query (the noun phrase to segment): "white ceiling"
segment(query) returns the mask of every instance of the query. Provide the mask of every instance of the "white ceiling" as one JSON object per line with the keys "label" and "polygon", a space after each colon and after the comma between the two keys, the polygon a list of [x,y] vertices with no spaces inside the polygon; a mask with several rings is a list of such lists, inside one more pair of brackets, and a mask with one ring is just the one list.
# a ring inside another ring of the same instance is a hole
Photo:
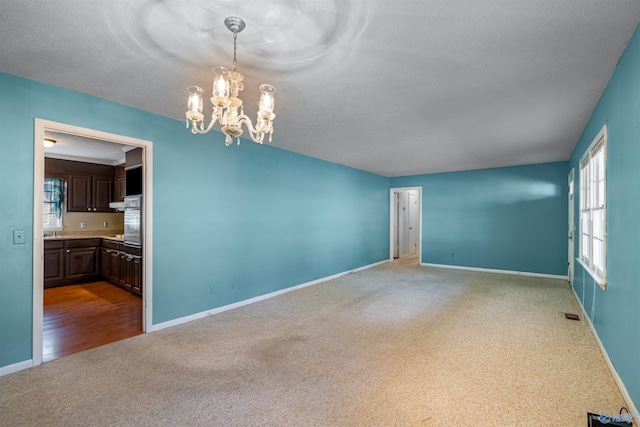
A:
{"label": "white ceiling", "polygon": [[87,162],[116,166],[125,163],[125,153],[136,147],[75,135],[58,132],[49,131],[45,131],[45,138],[51,139],[56,142],[52,147],[44,148],[44,157]]}
{"label": "white ceiling", "polygon": [[[385,175],[394,176],[567,160],[640,18],[639,0],[314,0],[120,0],[98,1],[74,0],[0,0],[0,70],[85,93],[183,121],[187,87],[196,84],[210,91],[212,66],[231,67],[232,35],[224,26],[224,18],[235,15],[244,18],[248,27],[238,35],[238,70],[245,74],[244,109],[253,118],[260,83],[270,83],[277,87],[274,146]],[[190,135],[194,142],[211,137]]]}

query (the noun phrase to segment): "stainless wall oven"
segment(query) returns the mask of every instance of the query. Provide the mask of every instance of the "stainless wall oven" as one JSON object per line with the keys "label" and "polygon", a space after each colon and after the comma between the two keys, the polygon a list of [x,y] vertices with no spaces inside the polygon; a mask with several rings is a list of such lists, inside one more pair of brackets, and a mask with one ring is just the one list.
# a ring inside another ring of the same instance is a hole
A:
{"label": "stainless wall oven", "polygon": [[139,195],[135,196],[124,196],[124,239],[125,243],[140,245],[142,244],[142,196]]}

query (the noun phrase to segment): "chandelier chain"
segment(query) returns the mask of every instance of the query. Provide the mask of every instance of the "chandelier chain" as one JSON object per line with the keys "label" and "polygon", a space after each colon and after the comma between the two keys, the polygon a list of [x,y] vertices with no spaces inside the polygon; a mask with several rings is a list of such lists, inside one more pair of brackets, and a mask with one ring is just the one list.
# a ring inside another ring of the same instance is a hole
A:
{"label": "chandelier chain", "polygon": [[237,34],[235,31],[233,34],[234,42],[233,61],[233,69],[234,73],[236,72],[237,62],[236,56],[237,38]]}

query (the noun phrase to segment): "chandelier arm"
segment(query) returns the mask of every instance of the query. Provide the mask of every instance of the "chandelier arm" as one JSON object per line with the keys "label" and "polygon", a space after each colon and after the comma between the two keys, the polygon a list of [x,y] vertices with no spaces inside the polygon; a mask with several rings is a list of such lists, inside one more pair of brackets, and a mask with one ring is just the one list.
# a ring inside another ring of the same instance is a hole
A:
{"label": "chandelier arm", "polygon": [[[198,128],[198,126],[194,123],[192,123],[192,130],[191,128],[192,133],[197,134],[205,134],[209,132],[213,127],[217,121],[217,117],[216,117],[212,119],[212,120],[206,128]],[[203,124],[204,126],[204,122],[200,122]]]}
{"label": "chandelier arm", "polygon": [[[245,124],[252,140],[255,142],[262,144],[264,137],[264,133],[259,133],[253,126],[250,119],[247,115],[243,114],[239,116],[239,125]],[[257,134],[261,135],[257,138],[256,139],[256,134]]]}

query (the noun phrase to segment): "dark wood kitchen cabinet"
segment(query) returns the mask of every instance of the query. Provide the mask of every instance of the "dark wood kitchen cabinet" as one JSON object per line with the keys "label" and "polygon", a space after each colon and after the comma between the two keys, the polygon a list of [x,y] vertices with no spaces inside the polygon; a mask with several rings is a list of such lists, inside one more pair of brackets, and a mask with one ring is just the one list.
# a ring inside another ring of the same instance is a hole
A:
{"label": "dark wood kitchen cabinet", "polygon": [[131,291],[131,286],[127,284],[126,279],[126,254],[123,252],[118,252],[118,263],[119,265],[118,270],[117,285],[127,290]]}
{"label": "dark wood kitchen cabinet", "polygon": [[44,241],[44,277],[45,289],[48,284],[64,281],[64,269],[65,265],[64,250],[64,241]]}
{"label": "dark wood kitchen cabinet", "polygon": [[108,261],[103,261],[102,272],[103,278],[111,283],[131,292],[138,295],[142,295],[142,247],[135,245],[131,245],[106,239],[102,239],[102,258]]}
{"label": "dark wood kitchen cabinet", "polygon": [[72,212],[81,212],[91,211],[92,198],[91,176],[79,175],[70,175],[68,179],[67,194],[68,199],[67,202],[67,211]]}
{"label": "dark wood kitchen cabinet", "polygon": [[46,288],[86,282],[96,280],[100,274],[100,239],[74,239],[70,240],[44,240],[44,287]]}
{"label": "dark wood kitchen cabinet", "polygon": [[92,187],[93,191],[92,195],[93,211],[104,212],[114,212],[109,206],[109,202],[113,201],[113,188],[114,182],[112,177],[92,176]]}
{"label": "dark wood kitchen cabinet", "polygon": [[120,286],[121,284],[124,269],[122,265],[121,251],[122,243],[114,242],[103,240],[103,246],[106,251],[106,254],[108,258],[108,268],[103,275],[104,278],[111,283]]}
{"label": "dark wood kitchen cabinet", "polygon": [[142,284],[141,282],[142,272],[141,268],[142,264],[140,256],[131,256],[127,262],[127,279],[131,286],[131,291],[136,294],[142,295]]}
{"label": "dark wood kitchen cabinet", "polygon": [[98,268],[99,263],[98,258],[98,247],[92,248],[71,248],[66,250],[66,278],[69,279],[81,281],[92,280],[98,273]]}
{"label": "dark wood kitchen cabinet", "polygon": [[142,249],[138,246],[125,245],[124,248],[126,257],[125,264],[125,278],[126,288],[135,294],[142,295]]}
{"label": "dark wood kitchen cabinet", "polygon": [[65,180],[67,188],[67,212],[112,212],[108,205],[114,198],[115,172],[117,168],[113,166],[68,160],[45,158],[45,177],[58,177]]}
{"label": "dark wood kitchen cabinet", "polygon": [[104,279],[109,277],[110,269],[110,250],[102,245],[101,250],[101,275]]}
{"label": "dark wood kitchen cabinet", "polygon": [[109,205],[113,197],[113,178],[108,176],[69,175],[67,191],[68,195],[67,207],[67,211],[72,212],[113,212]]}
{"label": "dark wood kitchen cabinet", "polygon": [[125,163],[124,168],[127,169],[138,167],[142,166],[143,162],[143,149],[139,147],[133,149],[126,152],[125,157]]}
{"label": "dark wood kitchen cabinet", "polygon": [[126,194],[126,173],[123,165],[115,166],[114,188],[113,202],[122,202]]}

